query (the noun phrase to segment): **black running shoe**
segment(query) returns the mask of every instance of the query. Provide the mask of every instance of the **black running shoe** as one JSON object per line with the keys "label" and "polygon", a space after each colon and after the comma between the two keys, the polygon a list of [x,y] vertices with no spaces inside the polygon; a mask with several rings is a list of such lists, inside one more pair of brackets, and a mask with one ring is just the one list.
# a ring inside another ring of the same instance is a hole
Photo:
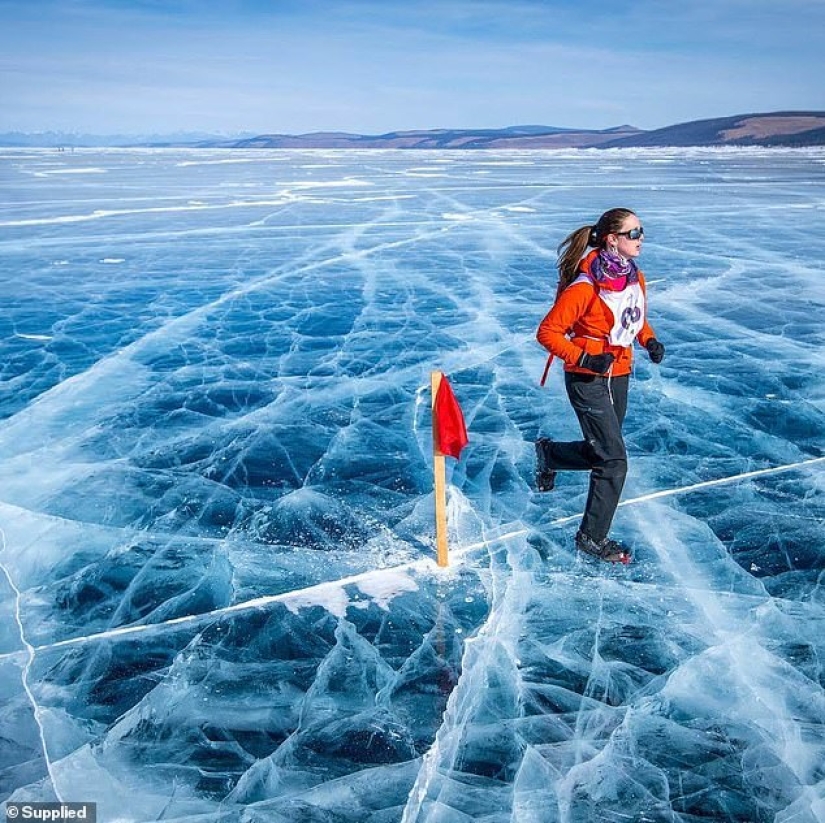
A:
{"label": "black running shoe", "polygon": [[628,564],[631,560],[631,553],[629,549],[616,541],[606,537],[596,541],[580,530],[576,534],[575,540],[576,548],[583,552],[606,562]]}
{"label": "black running shoe", "polygon": [[547,461],[546,450],[549,450],[549,446],[552,441],[548,438],[541,438],[535,442],[536,458],[536,467],[535,480],[537,488],[539,492],[545,492],[553,490],[557,472],[551,469],[547,465]]}

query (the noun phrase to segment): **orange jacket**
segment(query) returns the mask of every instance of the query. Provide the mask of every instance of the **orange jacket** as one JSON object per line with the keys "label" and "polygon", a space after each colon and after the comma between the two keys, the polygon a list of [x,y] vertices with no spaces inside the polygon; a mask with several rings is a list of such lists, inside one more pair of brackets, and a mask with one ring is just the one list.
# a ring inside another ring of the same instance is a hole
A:
{"label": "orange jacket", "polygon": [[[593,373],[576,365],[582,353],[595,354],[611,352],[615,358],[610,374],[614,376],[629,374],[632,367],[632,346],[614,346],[609,343],[608,336],[614,322],[613,314],[604,301],[600,299],[598,286],[590,278],[567,286],[539,326],[537,333],[537,341],[552,354],[563,360],[565,371],[589,374]],[[656,335],[646,319],[636,339],[643,346]],[[592,259],[598,252],[594,250],[583,259],[579,267],[580,272],[588,271]],[[639,270],[639,282],[647,304],[645,279]]]}

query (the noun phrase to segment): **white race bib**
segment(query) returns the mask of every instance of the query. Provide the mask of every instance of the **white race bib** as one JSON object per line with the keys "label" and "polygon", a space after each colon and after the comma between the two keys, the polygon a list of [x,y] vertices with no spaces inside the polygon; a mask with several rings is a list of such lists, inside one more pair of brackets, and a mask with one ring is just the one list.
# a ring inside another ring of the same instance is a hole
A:
{"label": "white race bib", "polygon": [[[639,281],[626,286],[622,291],[613,291],[606,289],[597,288],[599,297],[612,313],[614,321],[608,337],[609,343],[614,346],[630,347],[645,323],[645,297]],[[587,274],[581,274],[576,282],[583,281],[594,282]]]}

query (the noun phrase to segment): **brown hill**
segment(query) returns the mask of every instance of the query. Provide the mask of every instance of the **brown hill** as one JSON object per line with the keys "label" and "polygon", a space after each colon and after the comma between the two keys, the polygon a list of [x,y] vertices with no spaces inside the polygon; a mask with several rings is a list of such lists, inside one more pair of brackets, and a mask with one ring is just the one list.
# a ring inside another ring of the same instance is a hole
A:
{"label": "brown hill", "polygon": [[790,111],[786,112],[758,113],[721,118],[693,121],[618,139],[604,144],[604,147],[637,147],[652,146],[671,147],[704,146],[781,146],[796,147],[825,145],[825,112],[809,111]]}

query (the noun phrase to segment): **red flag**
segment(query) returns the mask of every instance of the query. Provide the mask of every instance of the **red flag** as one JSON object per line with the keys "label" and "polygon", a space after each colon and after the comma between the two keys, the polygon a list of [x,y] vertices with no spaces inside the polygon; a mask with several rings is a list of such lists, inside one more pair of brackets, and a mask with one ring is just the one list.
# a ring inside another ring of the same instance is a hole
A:
{"label": "red flag", "polygon": [[446,375],[442,375],[441,381],[437,391],[433,410],[434,418],[434,429],[435,449],[442,454],[458,458],[462,448],[469,443],[463,414],[459,404],[456,399]]}

